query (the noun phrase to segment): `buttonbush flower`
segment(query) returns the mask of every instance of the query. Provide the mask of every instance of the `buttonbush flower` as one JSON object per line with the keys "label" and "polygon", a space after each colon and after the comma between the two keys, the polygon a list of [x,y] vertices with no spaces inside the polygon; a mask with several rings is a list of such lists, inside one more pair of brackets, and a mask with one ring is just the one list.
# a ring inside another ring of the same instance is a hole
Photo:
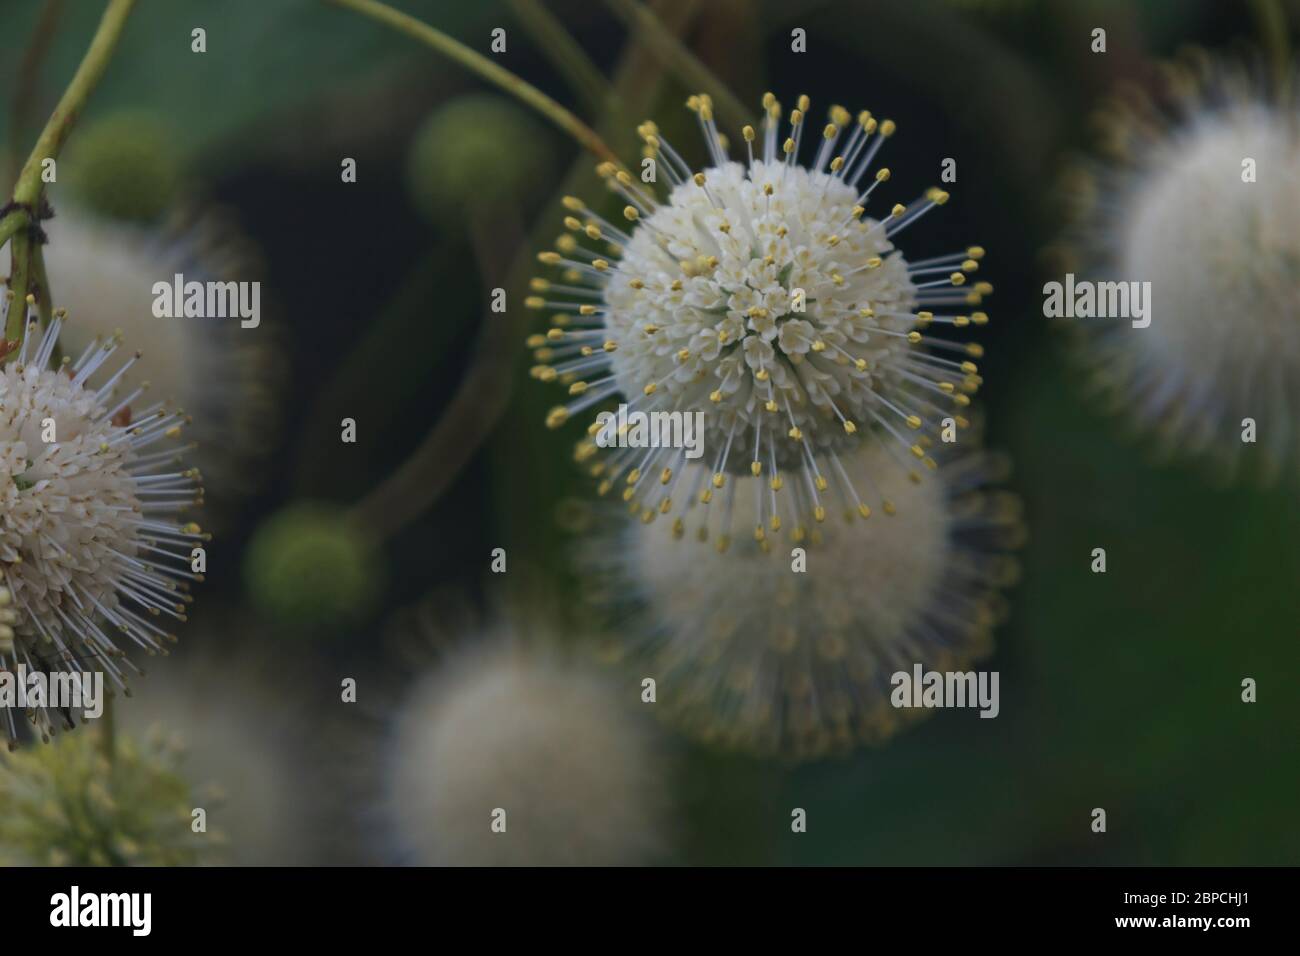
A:
{"label": "buttonbush flower", "polygon": [[[930,448],[945,416],[958,417],[981,381],[974,363],[981,348],[933,336],[932,330],[982,325],[988,317],[979,307],[991,285],[968,281],[984,253],[979,247],[909,262],[895,245],[905,229],[949,199],[939,188],[873,216],[866,211],[891,175],[875,158],[895,130],[894,121],[833,106],[824,126],[810,119],[808,97],[800,97],[783,130],[781,105],[767,93],[761,129],[744,127],[742,159],[731,159],[707,96],[691,97],[710,163],[694,173],[651,121],[638,128],[658,187],[608,162],[597,169],[623,205],[620,217],[607,218],[575,196],[565,198],[567,231],[539,260],[556,271],[534,281],[529,306],[550,313],[552,328],[529,341],[537,353],[533,376],[565,386],[572,399],[548,414],[553,428],[593,408],[621,399],[634,411],[703,413],[706,470],[702,492],[683,493],[685,448],[623,448],[598,458],[595,423],[576,451],[607,492],[617,487],[647,522],[682,510],[743,477],[765,491],[744,493],[755,502],[755,533],[780,530],[783,521],[801,530],[824,520],[828,504],[845,497],[865,517],[867,476],[850,474],[842,459],[870,438],[932,467]],[[806,145],[813,154],[805,166],[798,161]]]}
{"label": "buttonbush flower", "polygon": [[[1300,109],[1292,99],[1272,96],[1243,70],[1201,55],[1166,70],[1166,95],[1156,100],[1132,94],[1117,99],[1098,119],[1108,154],[1074,170],[1069,194],[1076,197],[1073,260],[1101,280],[1150,281],[1152,317],[1148,328],[1101,320],[1075,320],[1094,386],[1133,418],[1162,454],[1203,455],[1236,472],[1248,453],[1266,480],[1300,464],[1300,323],[1296,319],[1300,293]],[[1256,422],[1256,444],[1243,443],[1243,420]]]}
{"label": "buttonbush flower", "polygon": [[[202,501],[198,472],[181,465],[175,441],[187,419],[183,413],[144,401],[142,386],[118,395],[115,390],[139,355],[126,359],[97,389],[86,383],[122,351],[119,338],[100,340],[49,368],[65,319],[59,312],[42,334],[32,322],[20,348],[0,370],[0,585],[8,594],[6,637],[0,647],[0,668],[13,669],[18,662],[38,671],[103,670],[107,682],[122,689],[133,666],[124,656],[132,648],[155,654],[175,640],[166,622],[186,620],[189,581],[202,578],[191,570],[191,549],[207,539],[199,527],[185,520],[184,512]],[[68,715],[39,709],[30,715],[43,737],[52,732],[54,719],[71,728]],[[11,741],[18,735],[14,710],[5,708],[0,716]]]}
{"label": "buttonbush flower", "polygon": [[62,332],[63,348],[72,354],[121,332],[128,343],[141,343],[146,351],[119,382],[127,390],[149,381],[151,392],[175,402],[196,418],[188,434],[197,444],[190,456],[225,499],[254,489],[267,470],[256,465],[274,441],[279,416],[274,387],[279,356],[271,323],[264,321],[256,328],[242,328],[238,318],[157,317],[153,312],[155,283],[182,274],[187,281],[231,280],[257,274],[237,230],[216,211],[177,212],[165,225],[149,228],[95,218],[72,206],[61,206],[57,216],[44,225],[52,241],[43,249],[58,301],[75,320]]}
{"label": "buttonbush flower", "polygon": [[[650,862],[664,850],[663,808],[667,777],[652,735],[637,719],[638,689],[628,683],[621,698],[618,680],[542,649],[526,649],[501,635],[486,634],[474,649],[461,650],[418,682],[398,711],[384,778],[387,786],[386,809],[405,861],[426,865],[617,865]],[[504,833],[492,830],[496,810],[504,810]]]}
{"label": "buttonbush flower", "polygon": [[[809,535],[805,549],[777,548],[768,540],[747,540],[725,559],[708,542],[726,529],[702,507],[691,511],[682,525],[646,531],[630,522],[616,523],[584,551],[596,600],[611,613],[622,648],[636,673],[657,679],[659,710],[691,734],[711,744],[803,760],[886,738],[917,712],[890,706],[891,674],[921,664],[928,670],[959,670],[991,652],[991,631],[1005,610],[1001,591],[1017,577],[1017,562],[1009,553],[1023,537],[1018,498],[983,486],[1005,474],[1006,464],[994,456],[978,454],[945,462],[936,479],[915,483],[881,446],[867,446],[846,455],[847,466],[871,478],[882,497],[884,514],[855,529],[846,521],[829,521]],[[738,492],[740,510],[754,507],[755,487],[744,483]]]}

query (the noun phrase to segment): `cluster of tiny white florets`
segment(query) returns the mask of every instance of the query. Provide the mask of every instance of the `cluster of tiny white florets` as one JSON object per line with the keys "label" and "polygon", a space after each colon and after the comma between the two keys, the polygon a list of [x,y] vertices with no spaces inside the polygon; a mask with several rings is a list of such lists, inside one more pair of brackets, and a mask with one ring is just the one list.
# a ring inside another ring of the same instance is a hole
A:
{"label": "cluster of tiny white florets", "polygon": [[[1156,437],[1162,451],[1177,454],[1213,453],[1233,467],[1248,449],[1257,449],[1264,477],[1300,460],[1295,410],[1300,407],[1300,326],[1295,317],[1300,295],[1300,108],[1270,99],[1257,83],[1223,63],[1203,59],[1166,70],[1175,97],[1164,106],[1122,100],[1100,117],[1114,156],[1081,171],[1074,191],[1084,197],[1076,234],[1085,269],[1101,278],[1150,282],[1150,326],[1135,329],[1130,322],[1079,321],[1087,346],[1084,354],[1099,385]],[[1256,422],[1258,438],[1253,446],[1241,441],[1245,418]],[[1247,175],[1246,159],[1253,161],[1254,177]]]}
{"label": "cluster of tiny white florets", "polygon": [[[19,352],[0,371],[0,578],[12,620],[0,634],[0,668],[23,663],[36,670],[104,670],[118,687],[125,686],[116,634],[152,653],[174,638],[155,622],[166,615],[183,621],[188,597],[182,579],[200,577],[189,570],[189,546],[203,538],[197,526],[176,523],[175,514],[201,499],[197,473],[173,465],[175,450],[145,453],[144,448],[177,435],[185,416],[158,406],[132,412],[144,388],[117,397],[114,390],[129,361],[100,388],[90,388],[86,381],[120,348],[117,339],[95,343],[74,360],[65,357],[57,370],[50,368],[64,318],[58,314],[41,335],[33,322]],[[32,716],[42,734],[51,731],[51,713],[39,708]],[[4,721],[11,740],[17,735],[11,708]]]}
{"label": "cluster of tiny white florets", "polygon": [[[761,133],[745,126],[745,162],[729,159],[707,96],[691,97],[712,162],[693,174],[652,122],[640,127],[646,154],[669,189],[666,196],[609,162],[598,171],[623,199],[628,232],[573,197],[566,198],[568,230],[539,261],[560,268],[560,280],[534,279],[530,307],[552,311],[553,328],[531,340],[538,360],[534,376],[566,385],[573,400],[552,410],[547,422],[556,428],[578,413],[621,397],[633,411],[702,412],[711,487],[723,488],[729,476],[748,474],[770,486],[758,522],[777,531],[784,511],[800,527],[825,519],[823,496],[833,488],[865,515],[870,510],[838,455],[874,437],[933,467],[929,451],[945,415],[965,426],[961,411],[981,382],[973,362],[983,350],[922,334],[934,326],[966,327],[988,321],[978,307],[991,286],[967,281],[984,252],[978,247],[909,264],[894,246],[898,233],[949,197],[939,188],[876,219],[866,214],[866,204],[891,173],[872,164],[895,124],[833,106],[823,129],[808,133],[807,97],[791,112],[789,136],[780,143],[781,105],[768,93]],[[622,449],[590,465],[604,494],[622,479],[624,496],[646,520],[674,511],[673,489],[686,461],[684,449]],[[796,162],[804,135],[820,144],[808,167]],[[579,461],[598,455],[592,437],[578,444]],[[794,500],[784,504],[785,474],[793,475]]]}
{"label": "cluster of tiny white florets", "polygon": [[[676,545],[671,535],[619,523],[589,550],[594,595],[622,620],[622,646],[638,672],[657,679],[659,711],[705,741],[761,753],[806,759],[886,737],[916,712],[894,709],[889,700],[891,675],[919,663],[928,669],[955,669],[990,652],[992,627],[1002,613],[1001,589],[1014,579],[1018,566],[1009,552],[1021,543],[1020,507],[1013,495],[983,487],[999,475],[998,459],[978,454],[944,463],[935,480],[915,482],[878,445],[853,452],[845,460],[859,472],[872,475],[884,498],[883,515],[857,530],[832,520],[809,534],[820,545],[798,558],[763,541],[749,541],[725,559],[711,543],[728,529],[710,526],[707,515],[689,516]],[[737,494],[741,512],[754,506],[743,483]]]}

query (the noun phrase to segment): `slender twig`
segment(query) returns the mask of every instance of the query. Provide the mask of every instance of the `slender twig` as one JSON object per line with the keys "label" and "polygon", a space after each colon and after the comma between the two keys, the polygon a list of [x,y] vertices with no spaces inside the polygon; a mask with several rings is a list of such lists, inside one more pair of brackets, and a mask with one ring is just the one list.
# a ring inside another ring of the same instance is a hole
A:
{"label": "slender twig", "polygon": [[715,110],[739,127],[751,121],[754,115],[705,64],[700,60],[668,29],[651,10],[635,0],[606,0],[606,4],[629,28],[637,31],[640,39],[663,63],[687,84],[707,94],[713,99]]}
{"label": "slender twig", "polygon": [[607,79],[557,17],[551,13],[541,0],[508,0],[509,7],[524,27],[532,36],[542,54],[550,61],[591,115],[600,116],[606,108],[617,113],[619,108]]}
{"label": "slender twig", "polygon": [[[396,473],[373,490],[351,510],[351,519],[373,538],[382,540],[431,507],[454,480],[504,414],[514,385],[519,340],[531,314],[515,308],[504,316],[488,316],[480,333],[476,352],[448,408]],[[644,39],[638,31],[616,76],[615,93],[633,109],[647,109],[659,85],[639,44]],[[533,266],[533,251],[539,238],[552,230],[549,221],[537,228],[531,242],[520,245],[510,264],[504,286],[517,296]],[[471,236],[484,280],[501,271],[498,249],[511,247],[496,233],[490,236],[471,222]],[[581,159],[570,170],[558,195],[574,193],[593,173]],[[691,17],[694,0],[682,0],[672,4],[671,24],[683,28]],[[607,113],[602,126],[607,134],[627,117]]]}
{"label": "slender twig", "polygon": [[[486,316],[480,329],[476,352],[455,396],[426,437],[396,472],[375,487],[354,508],[350,517],[373,540],[382,541],[425,511],[453,481],[508,403],[518,346],[532,313],[519,304],[502,316]],[[504,225],[499,211],[487,222],[482,215],[470,220],[469,227],[482,280],[489,286],[504,284],[509,265],[502,252],[523,243],[523,232],[517,221]]]}
{"label": "slender twig", "polygon": [[8,283],[14,297],[10,300],[5,326],[5,339],[7,343],[21,343],[26,331],[27,305],[32,267],[32,239],[27,228],[18,231],[11,240],[11,269]]}
{"label": "slender twig", "polygon": [[15,233],[29,225],[29,218],[25,210],[16,208],[0,217],[0,247],[10,240]]}
{"label": "slender twig", "polygon": [[1267,51],[1276,93],[1282,94],[1286,92],[1290,79],[1291,69],[1290,65],[1291,53],[1286,14],[1279,0],[1252,0],[1251,6],[1261,38],[1262,43]]}
{"label": "slender twig", "polygon": [[29,293],[39,293],[38,305],[44,318],[52,307],[39,246],[44,240],[38,222],[49,215],[44,198],[43,164],[45,160],[57,158],[86,102],[101,78],[116,47],[126,20],[136,0],[110,0],[94,36],[77,70],[46,124],[18,177],[4,222],[8,224],[10,215],[18,214],[23,218],[19,224],[3,226],[9,233],[12,263],[9,286],[14,295],[5,326],[5,340],[21,342],[26,330],[26,300]]}
{"label": "slender twig", "polygon": [[598,134],[567,109],[532,85],[457,40],[419,20],[375,0],[328,0],[333,3],[371,18],[423,43],[504,90],[536,110],[576,140],[581,146],[600,158],[618,164],[618,159]]}
{"label": "slender twig", "polygon": [[16,202],[32,205],[39,201],[44,185],[41,178],[44,159],[57,157],[73,126],[105,70],[119,39],[127,17],[135,4],[135,0],[110,0],[98,28],[82,61],[51,116],[20,174],[12,196]]}

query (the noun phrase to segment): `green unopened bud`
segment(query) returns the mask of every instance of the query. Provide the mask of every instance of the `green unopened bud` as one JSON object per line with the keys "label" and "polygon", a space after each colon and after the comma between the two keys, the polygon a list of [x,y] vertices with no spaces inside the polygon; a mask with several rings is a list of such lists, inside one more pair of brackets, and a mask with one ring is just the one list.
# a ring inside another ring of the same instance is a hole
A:
{"label": "green unopened bud", "polygon": [[408,154],[407,179],[413,203],[421,213],[433,221],[461,209],[504,204],[524,204],[544,193],[553,173],[554,159],[550,134],[533,116],[509,101],[490,95],[468,95],[444,104],[428,116],[416,132]]}
{"label": "green unopened bud", "polygon": [[245,558],[245,576],[250,595],[259,608],[282,624],[304,629],[354,620],[366,611],[378,589],[377,559],[368,542],[341,510],[322,504],[297,504],[272,516],[255,532]]}
{"label": "green unopened bud", "polygon": [[60,160],[59,175],[79,201],[93,212],[114,219],[137,222],[155,221],[175,202],[183,177],[182,159],[170,129],[162,120],[147,112],[119,112],[104,117],[77,130],[71,138],[65,160]]}

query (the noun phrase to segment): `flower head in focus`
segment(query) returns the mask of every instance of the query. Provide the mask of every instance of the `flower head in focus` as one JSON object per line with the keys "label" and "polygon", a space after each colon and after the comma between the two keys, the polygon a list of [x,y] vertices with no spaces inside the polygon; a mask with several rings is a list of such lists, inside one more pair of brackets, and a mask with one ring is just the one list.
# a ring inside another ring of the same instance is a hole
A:
{"label": "flower head in focus", "polygon": [[[189,581],[203,577],[191,570],[192,550],[207,536],[183,515],[203,497],[198,473],[182,464],[175,441],[187,421],[185,414],[145,400],[143,386],[118,394],[119,381],[139,356],[118,362],[120,339],[99,340],[50,369],[65,318],[58,312],[42,334],[33,320],[18,352],[0,368],[0,586],[7,594],[4,630],[0,632],[0,668],[12,671],[19,662],[36,671],[104,671],[108,683],[122,689],[133,666],[125,653],[132,648],[155,654],[174,641],[167,622],[186,620]],[[45,738],[59,725],[72,727],[66,712],[36,707],[29,716]],[[11,742],[18,736],[14,709],[4,708],[0,717]],[[92,375],[115,367],[98,388],[87,385]]]}
{"label": "flower head in focus", "polygon": [[[1162,455],[1203,456],[1220,464],[1229,475],[1248,463],[1266,480],[1300,465],[1300,336],[1300,107],[1288,96],[1274,96],[1241,69],[1194,53],[1187,62],[1166,67],[1163,99],[1130,94],[1117,99],[1098,118],[1107,155],[1072,170],[1073,228],[1069,260],[1097,278],[1150,282],[1150,326],[1094,319],[1074,320],[1093,387],[1132,417]],[[1255,445],[1242,441],[1247,418],[1255,422]]]}
{"label": "flower head in focus", "polygon": [[[865,516],[867,476],[849,473],[842,459],[871,439],[932,468],[931,448],[945,415],[957,418],[981,382],[973,362],[982,349],[931,335],[933,329],[984,324],[988,316],[978,308],[991,285],[969,281],[984,253],[978,246],[910,263],[895,245],[902,231],[949,198],[935,187],[909,205],[898,204],[874,217],[866,211],[891,174],[874,160],[895,129],[895,123],[834,106],[822,127],[810,119],[808,97],[801,97],[782,132],[782,106],[768,93],[761,130],[744,127],[742,159],[731,159],[706,95],[690,98],[710,155],[709,166],[693,173],[652,122],[640,126],[646,157],[668,194],[607,162],[598,171],[625,205],[617,225],[574,196],[565,199],[567,232],[539,260],[557,271],[534,281],[529,306],[551,314],[552,329],[529,340],[537,355],[533,376],[565,386],[572,399],[547,416],[552,427],[611,401],[624,401],[631,411],[701,413],[707,484],[700,490],[682,488],[687,459],[683,448],[620,448],[601,455],[595,422],[576,450],[606,493],[616,488],[646,522],[702,502],[743,477],[758,487],[754,527],[760,536],[786,527],[803,534],[843,498]],[[805,145],[813,154],[807,166],[798,162]]]}
{"label": "flower head in focus", "polygon": [[[805,760],[889,737],[904,720],[923,712],[891,707],[891,674],[919,665],[939,671],[959,669],[991,652],[991,631],[1003,613],[1001,590],[1017,577],[1017,563],[1009,553],[1023,537],[1018,498],[983,487],[1006,471],[999,458],[981,453],[945,462],[937,477],[917,483],[879,446],[869,446],[848,454],[846,465],[871,478],[882,497],[882,513],[856,529],[847,521],[829,521],[808,536],[804,568],[795,567],[792,551],[749,539],[725,559],[709,541],[728,530],[702,508],[693,509],[681,526],[645,531],[627,522],[617,523],[586,550],[596,598],[616,618],[620,644],[638,671],[657,680],[660,707],[672,721],[705,742],[762,754]],[[754,508],[751,485],[738,491],[740,511]]]}

